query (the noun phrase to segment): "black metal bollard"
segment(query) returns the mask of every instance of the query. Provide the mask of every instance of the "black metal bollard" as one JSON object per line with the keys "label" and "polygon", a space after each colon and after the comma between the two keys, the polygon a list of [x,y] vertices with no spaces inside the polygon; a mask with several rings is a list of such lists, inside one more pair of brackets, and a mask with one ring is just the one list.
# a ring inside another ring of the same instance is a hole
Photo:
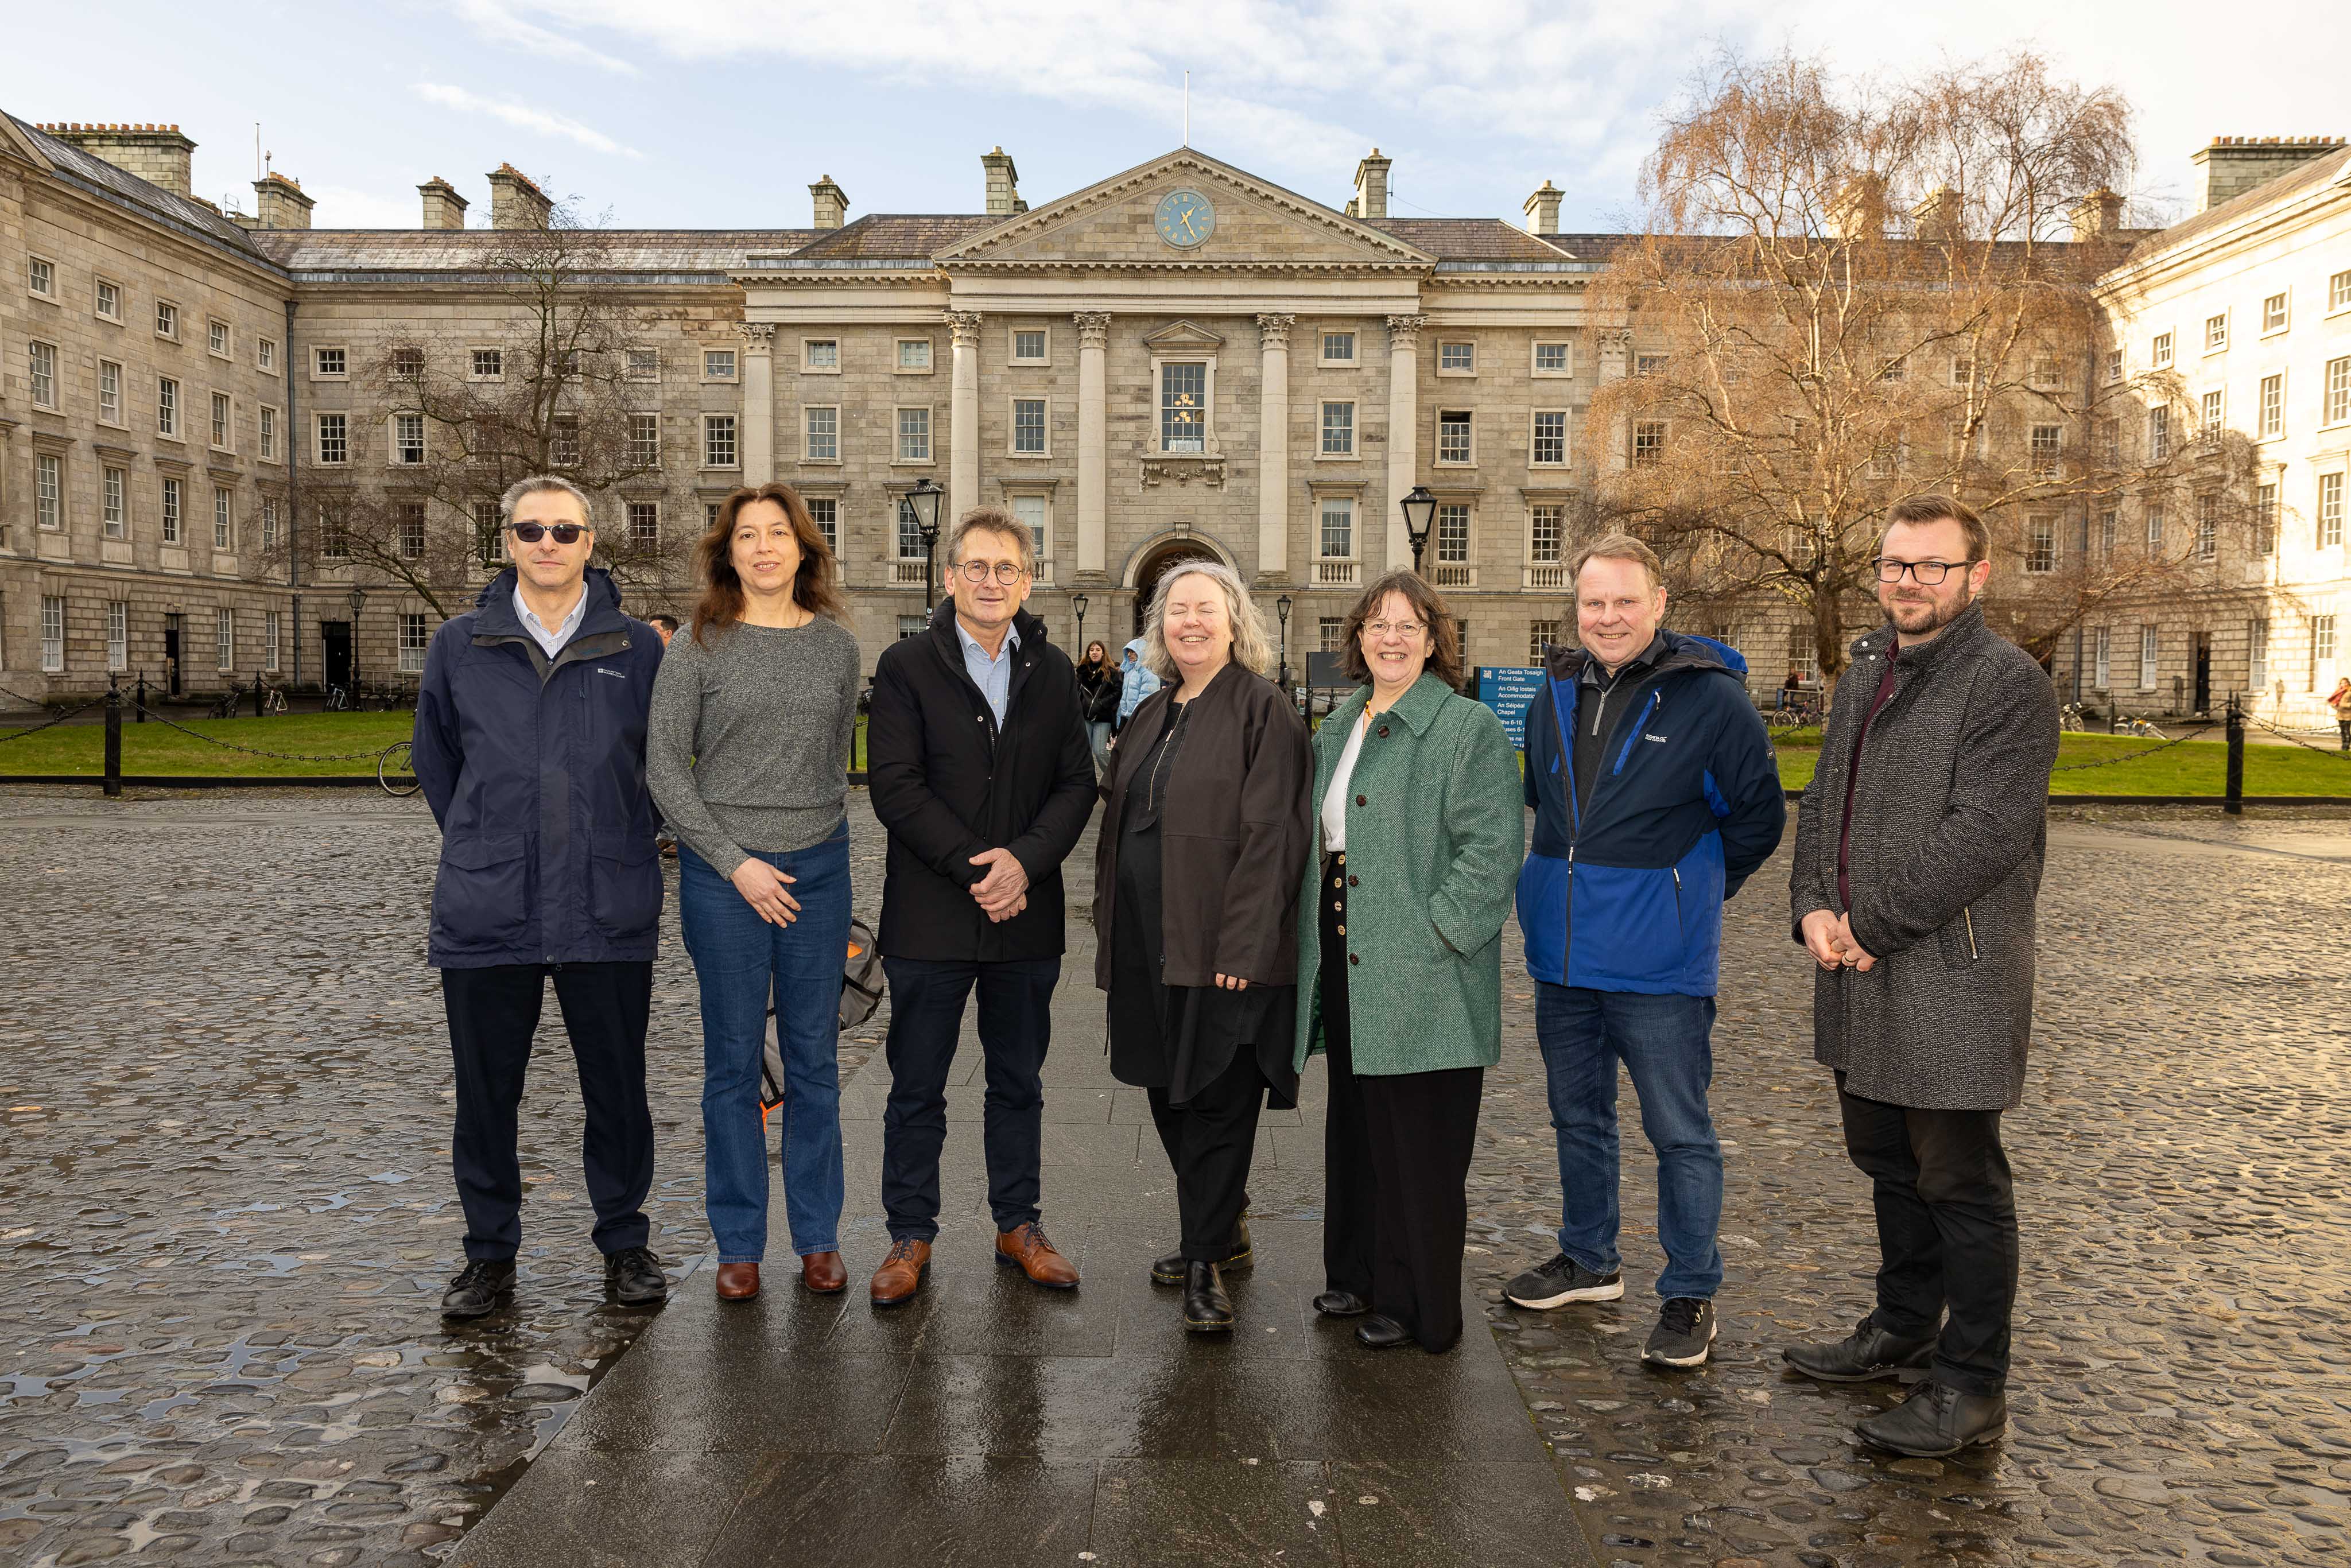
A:
{"label": "black metal bollard", "polygon": [[2232,693],[2229,699],[2226,713],[2227,758],[2226,762],[2224,812],[2230,815],[2241,815],[2243,811],[2243,775],[2245,732],[2241,709],[2237,695]]}
{"label": "black metal bollard", "polygon": [[265,716],[265,693],[262,676],[257,672],[252,692],[254,706],[254,715],[257,719]]}
{"label": "black metal bollard", "polygon": [[144,724],[146,719],[147,701],[147,685],[142,669],[140,674],[137,685],[134,722]]}
{"label": "black metal bollard", "polygon": [[104,777],[103,792],[107,798],[120,798],[122,792],[121,773],[121,693],[110,686],[105,700],[104,730]]}

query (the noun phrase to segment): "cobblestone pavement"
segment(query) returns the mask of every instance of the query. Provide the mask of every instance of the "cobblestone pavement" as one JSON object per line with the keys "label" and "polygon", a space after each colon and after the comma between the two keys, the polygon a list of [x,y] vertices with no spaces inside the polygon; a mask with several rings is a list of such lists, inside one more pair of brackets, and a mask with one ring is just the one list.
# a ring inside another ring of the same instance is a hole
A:
{"label": "cobblestone pavement", "polygon": [[[2027,1105],[2009,1124],[2027,1241],[2009,1440],[1952,1463],[1875,1458],[1852,1442],[1849,1424],[1887,1396],[1784,1380],[1776,1351],[1790,1337],[1840,1334],[1865,1307],[1874,1253],[1865,1187],[1841,1154],[1829,1077],[1809,1061],[1809,971],[1785,937],[1783,862],[1757,877],[1728,931],[1715,1101],[1729,1158],[1722,1335],[1708,1368],[1666,1377],[1636,1364],[1654,1308],[1654,1191],[1636,1130],[1625,1159],[1627,1300],[1552,1314],[1489,1311],[1602,1563],[1724,1565],[2310,1563],[2343,1562],[2351,1470],[2351,1361],[2344,1317],[2351,1161],[2336,914],[2351,898],[2351,822],[2259,816],[2252,825],[2125,810],[2054,828],[2043,918],[2040,1033]],[[435,839],[423,807],[333,790],[95,803],[86,790],[0,794],[0,950],[10,997],[0,1031],[0,1560],[37,1568],[124,1557],[235,1563],[419,1563],[441,1558],[643,1322],[604,1303],[577,1165],[579,1101],[556,1030],[525,1101],[526,1307],[501,1331],[444,1331],[433,1310],[462,1228],[445,1171],[449,1081],[437,995],[420,951]],[[1491,1075],[1472,1191],[1472,1273],[1486,1290],[1551,1249],[1557,1188],[1526,984],[1509,984],[1504,1065]],[[651,1084],[659,1138],[654,1245],[682,1275],[705,1251],[692,970],[674,943],[658,974]],[[872,915],[880,843],[860,796],[852,815],[860,913]],[[845,1072],[880,1039],[883,1014],[844,1044]]]}

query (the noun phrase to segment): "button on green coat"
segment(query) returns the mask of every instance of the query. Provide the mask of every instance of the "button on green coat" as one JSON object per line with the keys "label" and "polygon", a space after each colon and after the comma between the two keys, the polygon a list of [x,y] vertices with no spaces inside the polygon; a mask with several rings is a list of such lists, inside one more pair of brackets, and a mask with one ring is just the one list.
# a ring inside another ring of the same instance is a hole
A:
{"label": "button on green coat", "polygon": [[[1347,950],[1357,961],[1348,973],[1353,1071],[1364,1076],[1494,1066],[1499,1059],[1500,933],[1510,915],[1524,847],[1525,810],[1517,755],[1499,717],[1426,673],[1390,710],[1371,719],[1352,776],[1346,813]],[[1321,962],[1345,960],[1320,951],[1321,803],[1371,695],[1366,686],[1327,717],[1313,739],[1316,843],[1300,904],[1296,1064],[1322,1049],[1319,977]]]}

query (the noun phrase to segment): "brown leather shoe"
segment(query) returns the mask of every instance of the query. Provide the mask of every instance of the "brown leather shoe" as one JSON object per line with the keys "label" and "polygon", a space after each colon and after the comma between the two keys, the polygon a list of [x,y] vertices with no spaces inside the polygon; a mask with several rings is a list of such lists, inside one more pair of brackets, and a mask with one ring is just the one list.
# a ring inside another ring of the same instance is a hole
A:
{"label": "brown leather shoe", "polygon": [[716,1283],[716,1294],[720,1300],[733,1301],[747,1301],[757,1296],[759,1291],[759,1265],[756,1262],[720,1263],[717,1270]]}
{"label": "brown leather shoe", "polygon": [[996,1246],[996,1258],[998,1264],[1019,1267],[1032,1282],[1052,1289],[1072,1289],[1081,1281],[1077,1269],[1050,1243],[1039,1223],[1031,1221],[1014,1230],[998,1234]]}
{"label": "brown leather shoe", "polygon": [[881,1307],[899,1305],[915,1297],[926,1278],[932,1246],[925,1241],[908,1239],[894,1242],[872,1278],[870,1288],[872,1304]]}
{"label": "brown leather shoe", "polygon": [[844,1290],[847,1273],[839,1251],[827,1251],[805,1256],[800,1259],[802,1285],[810,1291],[822,1294],[835,1293]]}

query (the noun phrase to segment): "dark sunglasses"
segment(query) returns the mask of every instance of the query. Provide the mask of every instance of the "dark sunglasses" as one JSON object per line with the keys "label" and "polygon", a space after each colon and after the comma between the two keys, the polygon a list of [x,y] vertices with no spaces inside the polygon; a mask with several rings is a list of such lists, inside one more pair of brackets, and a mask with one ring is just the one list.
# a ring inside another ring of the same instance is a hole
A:
{"label": "dark sunglasses", "polygon": [[534,522],[521,522],[508,525],[512,533],[524,543],[536,544],[550,533],[559,544],[568,546],[577,542],[583,533],[591,531],[587,526],[571,523],[559,523],[553,525],[543,525]]}

